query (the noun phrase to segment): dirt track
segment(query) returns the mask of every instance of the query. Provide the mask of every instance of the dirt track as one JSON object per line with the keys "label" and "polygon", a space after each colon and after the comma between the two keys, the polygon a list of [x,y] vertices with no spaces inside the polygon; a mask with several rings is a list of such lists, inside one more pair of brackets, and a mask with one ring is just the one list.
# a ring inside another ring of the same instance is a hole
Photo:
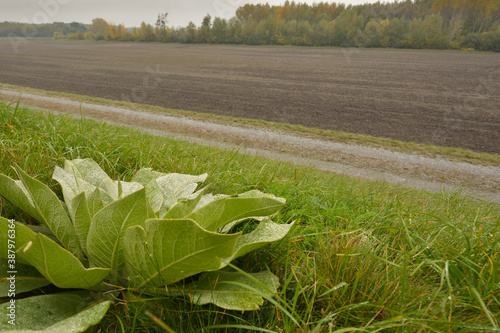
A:
{"label": "dirt track", "polygon": [[0,82],[42,89],[66,92],[180,109],[283,122],[333,130],[338,130],[416,142],[468,148],[480,152],[500,153],[500,55],[492,53],[474,53],[447,51],[374,50],[360,49],[276,47],[117,43],[113,42],[63,42],[32,40],[22,45],[16,54],[7,39],[0,39]]}

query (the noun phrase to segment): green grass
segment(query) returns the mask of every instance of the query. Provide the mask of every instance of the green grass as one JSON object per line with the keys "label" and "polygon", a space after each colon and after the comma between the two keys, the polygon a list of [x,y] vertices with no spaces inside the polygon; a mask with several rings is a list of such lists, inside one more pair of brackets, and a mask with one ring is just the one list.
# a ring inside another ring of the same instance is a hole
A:
{"label": "green grass", "polygon": [[47,91],[36,89],[5,84],[0,84],[0,88],[2,88],[23,92],[48,95],[54,97],[62,97],[83,102],[122,107],[136,110],[191,118],[198,120],[214,122],[238,126],[264,128],[307,137],[345,143],[358,144],[387,149],[394,151],[409,153],[415,153],[426,156],[433,157],[437,156],[453,160],[468,162],[473,164],[490,165],[500,165],[500,155],[476,152],[469,149],[465,149],[452,147],[445,147],[428,144],[421,144],[359,134],[337,131],[325,130],[297,125],[253,119],[247,119],[188,111],[170,109],[151,105],[139,104],[123,101],[116,101],[102,98],[78,95],[52,91]]}
{"label": "green grass", "polygon": [[[251,330],[267,332],[485,332],[500,331],[500,206],[469,199],[457,193],[433,194],[375,182],[370,182],[214,148],[147,135],[136,131],[87,120],[75,120],[67,116],[47,115],[0,101],[0,172],[13,177],[12,164],[16,164],[60,193],[51,176],[54,167],[63,163],[64,159],[92,158],[114,178],[129,180],[136,170],[147,166],[162,171],[194,174],[209,173],[208,185],[210,192],[232,194],[256,189],[287,198],[287,205],[274,220],[281,222],[297,221],[298,226],[287,239],[250,254],[236,261],[236,265],[246,271],[253,272],[269,269],[281,279],[280,293],[265,303],[260,311],[243,313],[222,310],[214,306],[195,306],[182,297],[152,298],[129,291],[122,292],[102,322],[89,332],[164,332],[162,325],[176,332],[245,332]],[[29,218],[0,200],[1,216],[29,222]]]}

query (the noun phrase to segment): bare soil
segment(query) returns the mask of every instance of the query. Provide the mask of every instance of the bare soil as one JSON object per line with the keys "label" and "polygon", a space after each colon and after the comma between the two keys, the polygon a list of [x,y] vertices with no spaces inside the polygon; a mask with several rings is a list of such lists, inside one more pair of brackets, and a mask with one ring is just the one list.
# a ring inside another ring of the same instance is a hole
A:
{"label": "bare soil", "polygon": [[430,143],[443,146],[467,148],[480,152],[500,154],[500,55],[492,53],[476,53],[452,51],[417,51],[411,50],[318,48],[217,45],[184,45],[172,44],[101,42],[62,42],[33,39],[19,46],[17,52],[8,39],[0,39],[0,83],[148,104],[177,109],[289,123],[330,130],[337,130],[420,143]]}

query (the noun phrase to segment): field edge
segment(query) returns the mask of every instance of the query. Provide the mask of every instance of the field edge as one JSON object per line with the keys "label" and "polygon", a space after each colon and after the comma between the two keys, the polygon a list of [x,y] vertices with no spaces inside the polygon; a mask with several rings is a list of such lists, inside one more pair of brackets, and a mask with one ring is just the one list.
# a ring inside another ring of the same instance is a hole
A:
{"label": "field edge", "polygon": [[347,144],[352,144],[385,149],[392,151],[420,155],[433,158],[442,158],[454,161],[465,162],[477,165],[494,166],[500,166],[500,155],[478,152],[463,148],[439,146],[431,144],[423,144],[361,134],[312,128],[303,126],[262,120],[232,117],[199,112],[166,108],[158,106],[121,101],[62,92],[45,90],[8,84],[0,82],[0,90],[3,89],[18,92],[22,95],[23,92],[53,97],[65,98],[69,100],[109,106],[122,107],[141,112],[148,112],[182,118],[189,118],[194,120],[233,126],[270,130],[296,136],[336,142]]}

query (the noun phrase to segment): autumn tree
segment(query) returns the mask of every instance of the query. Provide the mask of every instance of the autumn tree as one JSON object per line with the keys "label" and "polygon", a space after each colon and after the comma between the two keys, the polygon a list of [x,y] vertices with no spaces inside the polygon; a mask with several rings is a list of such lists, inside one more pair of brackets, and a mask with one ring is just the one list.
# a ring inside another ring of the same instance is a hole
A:
{"label": "autumn tree", "polygon": [[130,41],[132,36],[131,35],[128,31],[124,24],[121,24],[117,26],[117,32],[118,36],[116,37],[120,40],[125,41]]}
{"label": "autumn tree", "polygon": [[404,46],[412,48],[418,48],[441,49],[448,48],[449,44],[449,40],[443,32],[443,18],[438,14],[433,14],[425,17],[425,19],[415,19],[410,22],[409,31],[404,38]]}
{"label": "autumn tree", "polygon": [[243,26],[240,20],[235,17],[234,17],[230,19],[228,23],[229,35],[231,39],[231,42],[236,44],[240,44],[244,42],[243,30]]}
{"label": "autumn tree", "polygon": [[194,43],[197,41],[197,37],[198,33],[196,25],[191,21],[186,28],[183,37],[183,42],[186,43]]}
{"label": "autumn tree", "polygon": [[211,31],[213,40],[216,43],[228,43],[230,38],[229,37],[229,33],[227,20],[216,17],[213,22]]}
{"label": "autumn tree", "polygon": [[496,0],[436,0],[432,5],[433,10],[440,13],[445,19],[450,20],[454,16],[459,15],[465,17],[466,27],[469,32],[480,33],[492,27],[495,21],[500,20],[500,1]]}
{"label": "autumn tree", "polygon": [[406,34],[408,33],[409,25],[408,21],[403,18],[396,18],[390,19],[386,19],[380,22],[380,46],[385,47],[393,47],[398,48],[404,46],[404,39]]}
{"label": "autumn tree", "polygon": [[241,7],[239,7],[236,11],[236,17],[245,25],[250,19],[255,11],[256,5],[248,4],[245,5]]}
{"label": "autumn tree", "polygon": [[381,38],[381,27],[379,19],[372,18],[365,26],[364,30],[363,31],[364,38],[364,42],[363,46],[368,47],[379,47],[381,46],[380,42]]}
{"label": "autumn tree", "polygon": [[212,18],[211,15],[207,14],[203,19],[202,24],[199,30],[199,38],[200,42],[207,43],[211,41],[211,31],[212,21],[211,23]]}
{"label": "autumn tree", "polygon": [[313,45],[313,42],[311,37],[313,36],[313,32],[312,27],[308,20],[302,20],[298,22],[296,32],[297,35],[295,44],[297,45],[304,46],[309,46]]}
{"label": "autumn tree", "polygon": [[143,21],[141,24],[140,28],[134,28],[133,33],[133,38],[137,41],[147,42],[151,42],[155,40],[155,31],[152,25],[148,24]]}
{"label": "autumn tree", "polygon": [[116,26],[115,26],[111,23],[109,23],[105,31],[105,39],[109,41],[112,40],[117,40],[118,38],[118,30]]}
{"label": "autumn tree", "polygon": [[258,45],[259,43],[259,38],[257,34],[256,35],[257,25],[256,21],[250,20],[243,26],[243,37],[245,41],[246,44],[253,45]]}
{"label": "autumn tree", "polygon": [[100,35],[104,36],[108,27],[108,22],[101,18],[95,18],[97,19],[93,19],[92,24],[90,27],[90,31],[91,31],[96,35]]}

